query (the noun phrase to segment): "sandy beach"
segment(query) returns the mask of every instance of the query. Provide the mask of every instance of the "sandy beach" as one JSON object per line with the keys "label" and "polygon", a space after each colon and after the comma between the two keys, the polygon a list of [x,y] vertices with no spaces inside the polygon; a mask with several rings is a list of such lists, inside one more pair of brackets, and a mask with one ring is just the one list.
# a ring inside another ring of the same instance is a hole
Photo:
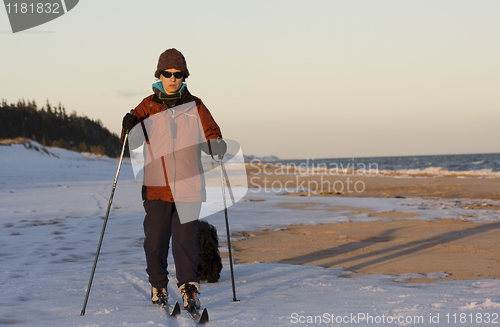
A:
{"label": "sandy beach", "polygon": [[258,188],[265,188],[284,192],[298,188],[302,192],[293,192],[293,195],[304,196],[328,196],[389,198],[394,197],[417,197],[429,199],[458,198],[500,200],[500,179],[478,174],[463,172],[441,175],[437,172],[436,174],[416,173],[411,176],[392,171],[368,171],[362,174],[350,171],[338,173],[336,172],[324,173],[287,170],[280,167],[257,165],[247,165],[249,187]]}
{"label": "sandy beach", "polygon": [[[378,211],[365,208],[317,206],[314,202],[297,204],[293,201],[294,196],[318,196],[391,198],[462,199],[456,204],[473,213],[479,210],[500,210],[500,178],[418,176],[414,177],[394,176],[356,176],[302,175],[266,174],[250,170],[248,175],[250,187],[263,188],[293,187],[316,186],[313,191],[309,190],[288,194],[290,201],[281,205],[290,209],[303,210],[307,215],[307,210],[350,211],[347,215],[364,212],[375,219],[371,222],[353,222],[313,225],[289,225],[285,230],[242,233],[238,236],[241,240],[233,243],[234,257],[237,263],[269,262],[342,268],[346,269],[346,278],[370,274],[381,274],[398,275],[414,273],[425,275],[440,272],[433,279],[412,277],[411,282],[425,282],[446,279],[469,279],[500,278],[500,222],[478,223],[461,219],[442,219],[438,221],[418,221],[412,218],[420,216],[417,208],[414,212]],[[358,193],[353,187],[357,181],[358,191],[362,182],[364,189]],[[338,189],[343,185],[344,191],[331,190],[335,182]],[[351,189],[350,193],[347,188],[349,178]],[[387,218],[382,222],[376,218]]]}

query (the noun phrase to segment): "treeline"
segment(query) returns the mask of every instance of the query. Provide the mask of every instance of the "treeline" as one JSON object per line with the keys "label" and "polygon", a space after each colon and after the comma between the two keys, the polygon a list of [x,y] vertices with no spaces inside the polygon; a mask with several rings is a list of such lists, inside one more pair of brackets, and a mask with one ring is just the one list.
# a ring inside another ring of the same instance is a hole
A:
{"label": "treeline", "polygon": [[102,125],[101,121],[78,116],[74,110],[69,116],[64,107],[60,104],[56,107],[50,105],[49,101],[42,108],[38,108],[35,101],[30,101],[20,100],[15,104],[7,104],[6,100],[2,99],[0,106],[0,120],[1,124],[0,133],[0,139],[12,139],[20,137],[29,138],[45,146],[50,146],[57,147],[79,152],[90,152],[95,154],[104,155],[111,157],[116,157],[120,155],[122,145],[118,136],[112,133]]}

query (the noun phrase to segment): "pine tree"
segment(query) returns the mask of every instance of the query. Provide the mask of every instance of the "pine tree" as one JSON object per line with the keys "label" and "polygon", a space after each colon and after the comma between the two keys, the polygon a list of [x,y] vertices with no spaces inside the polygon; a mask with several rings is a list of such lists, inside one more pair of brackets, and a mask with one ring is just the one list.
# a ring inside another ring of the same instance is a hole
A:
{"label": "pine tree", "polygon": [[0,120],[4,123],[0,132],[0,139],[13,139],[17,137],[29,137],[45,146],[51,145],[83,152],[91,151],[97,154],[106,155],[111,157],[115,157],[119,155],[122,145],[118,136],[105,128],[100,120],[93,120],[85,116],[79,117],[74,110],[69,117],[61,103],[56,107],[52,107],[48,100],[45,106],[38,109],[35,101],[26,101],[22,99],[15,104],[9,105],[5,99],[2,99],[0,109]]}

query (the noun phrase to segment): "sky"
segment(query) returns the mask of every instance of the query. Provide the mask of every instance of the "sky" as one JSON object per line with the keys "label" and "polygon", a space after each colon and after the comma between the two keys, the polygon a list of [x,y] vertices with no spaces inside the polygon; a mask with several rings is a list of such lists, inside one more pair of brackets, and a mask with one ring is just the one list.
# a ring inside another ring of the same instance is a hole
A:
{"label": "sky", "polygon": [[22,32],[12,33],[5,7],[0,9],[0,98],[14,104],[20,99],[35,100],[40,108],[48,101],[53,105],[62,104],[68,113],[75,112],[100,121],[113,132],[120,133],[122,116],[150,94],[159,55],[168,48],[178,48],[186,58],[190,75],[186,82],[191,93],[201,98],[221,128],[224,137],[240,142],[244,154],[260,156],[275,155],[284,159],[307,158],[327,158],[482,153],[500,153],[500,32],[500,2],[496,0],[404,0],[323,0],[258,0],[250,2],[223,0],[206,1],[114,0],[81,0],[75,8],[55,20]]}

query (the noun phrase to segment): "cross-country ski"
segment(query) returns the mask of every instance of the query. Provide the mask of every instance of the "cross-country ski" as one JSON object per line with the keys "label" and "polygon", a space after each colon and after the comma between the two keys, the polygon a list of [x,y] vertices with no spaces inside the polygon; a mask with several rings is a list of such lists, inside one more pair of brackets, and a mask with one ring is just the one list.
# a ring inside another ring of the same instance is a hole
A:
{"label": "cross-country ski", "polygon": [[193,308],[185,311],[191,316],[189,317],[193,318],[197,323],[202,324],[204,324],[208,322],[209,321],[209,317],[207,308],[204,308],[201,313],[197,309]]}
{"label": "cross-country ski", "polygon": [[162,307],[169,316],[171,316],[175,317],[181,314],[181,310],[180,306],[177,300],[173,305],[168,303],[166,305],[162,305],[159,307]]}

